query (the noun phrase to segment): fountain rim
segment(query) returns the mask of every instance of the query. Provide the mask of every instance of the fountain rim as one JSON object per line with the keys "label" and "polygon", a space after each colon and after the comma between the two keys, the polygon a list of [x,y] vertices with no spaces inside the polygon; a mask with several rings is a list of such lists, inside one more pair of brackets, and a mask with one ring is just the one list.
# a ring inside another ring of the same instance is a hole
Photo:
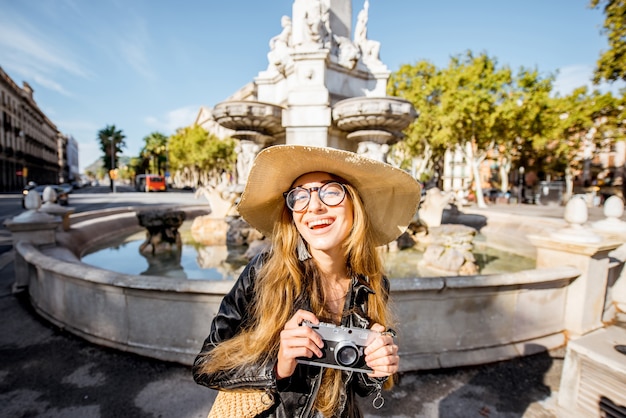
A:
{"label": "fountain rim", "polygon": [[[27,264],[27,287],[32,305],[38,314],[61,327],[94,343],[166,361],[173,361],[188,365],[192,364],[224,295],[232,288],[235,280],[200,281],[156,276],[122,274],[83,264],[73,251],[57,239],[57,247],[39,247],[32,242],[18,241],[15,246],[17,259]],[[399,320],[399,333],[403,336],[401,372],[471,365],[528,355],[526,348],[529,344],[546,349],[562,346],[567,340],[563,317],[549,321],[514,309],[507,315],[499,307],[510,302],[512,297],[520,303],[529,303],[529,293],[538,292],[539,298],[557,291],[561,304],[568,287],[581,273],[575,267],[560,267],[526,270],[513,273],[432,278],[426,277],[391,280],[391,295]],[[112,221],[120,227],[138,225],[134,207],[116,214],[74,223],[70,229],[77,241],[98,238],[94,231]],[[459,335],[452,325],[433,328],[438,316],[449,312],[463,322],[484,321],[486,315],[494,321],[487,328],[494,331]],[[479,312],[465,311],[454,304],[461,297],[473,306],[478,303],[482,307]],[[510,321],[520,324],[521,328],[509,326]],[[492,303],[484,304],[485,298],[493,298]],[[57,229],[57,237],[66,233]],[[82,244],[78,242],[74,244],[74,251]]]}

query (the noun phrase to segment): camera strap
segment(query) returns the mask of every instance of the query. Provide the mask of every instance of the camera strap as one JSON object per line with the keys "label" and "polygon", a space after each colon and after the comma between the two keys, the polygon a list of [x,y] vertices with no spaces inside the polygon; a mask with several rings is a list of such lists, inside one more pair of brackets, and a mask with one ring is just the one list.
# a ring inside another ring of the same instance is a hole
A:
{"label": "camera strap", "polygon": [[376,392],[377,390],[376,396],[372,402],[373,407],[378,410],[379,409],[384,405],[384,399],[381,393],[382,389],[382,385],[380,382],[376,382]]}

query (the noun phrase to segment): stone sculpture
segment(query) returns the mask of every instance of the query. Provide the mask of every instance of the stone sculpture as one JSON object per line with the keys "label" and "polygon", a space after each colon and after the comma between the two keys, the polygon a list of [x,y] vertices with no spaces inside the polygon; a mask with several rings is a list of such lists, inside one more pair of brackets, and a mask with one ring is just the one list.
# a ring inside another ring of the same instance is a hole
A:
{"label": "stone sculpture", "polygon": [[282,16],[281,21],[282,29],[281,33],[271,38],[269,45],[270,45],[270,51],[267,56],[268,56],[269,65],[285,76],[287,67],[292,63],[291,54],[293,50],[292,45],[292,22],[290,16]]}
{"label": "stone sculpture", "polygon": [[613,234],[626,234],[626,223],[620,219],[624,212],[624,201],[618,196],[615,195],[608,198],[605,202],[603,211],[606,218],[602,220],[592,223],[593,228],[600,231]]}
{"label": "stone sculpture", "polygon": [[477,232],[474,228],[463,225],[444,225],[433,228],[429,228],[428,235],[421,239],[420,245],[426,246],[423,257],[418,263],[418,269],[421,276],[454,276],[459,275],[464,276],[478,274],[478,268],[475,258],[472,252],[473,248],[473,240]]}
{"label": "stone sculpture", "polygon": [[367,25],[368,19],[369,1],[365,0],[363,8],[358,15],[354,33],[354,42],[360,49],[362,58],[365,63],[374,63],[378,64],[381,63],[379,58],[380,52],[380,42],[368,39],[367,36]]}
{"label": "stone sculpture", "polygon": [[173,251],[179,253],[182,249],[182,241],[178,230],[185,219],[186,215],[184,211],[172,211],[155,210],[137,213],[137,215],[140,225],[146,228],[146,240],[141,245],[139,249],[140,253],[146,255],[155,255],[166,252]]}
{"label": "stone sculpture", "polygon": [[307,39],[309,44],[316,44],[326,48],[330,47],[330,36],[331,34],[329,21],[330,7],[325,0],[309,0],[307,3],[307,7],[304,15],[306,32],[305,35],[305,39]]}
{"label": "stone sculpture", "polygon": [[437,227],[441,225],[443,213],[444,210],[452,200],[454,196],[452,192],[443,192],[435,186],[427,191],[423,202],[418,210],[419,219],[421,223],[427,226],[428,228]]}
{"label": "stone sculpture", "polygon": [[588,209],[585,201],[581,197],[574,196],[566,205],[564,215],[565,220],[569,225],[565,228],[552,232],[549,236],[556,240],[568,242],[587,243],[595,243],[599,242],[603,239],[593,232],[587,227],[584,226],[588,219]]}

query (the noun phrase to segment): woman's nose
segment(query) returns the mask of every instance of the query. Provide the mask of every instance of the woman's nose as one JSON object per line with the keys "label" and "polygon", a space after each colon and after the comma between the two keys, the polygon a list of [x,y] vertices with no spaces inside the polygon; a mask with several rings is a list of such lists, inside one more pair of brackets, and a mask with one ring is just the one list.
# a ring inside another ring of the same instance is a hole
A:
{"label": "woman's nose", "polygon": [[319,191],[315,191],[311,193],[310,201],[308,207],[309,211],[315,212],[316,211],[323,207],[324,205],[320,198],[319,197]]}

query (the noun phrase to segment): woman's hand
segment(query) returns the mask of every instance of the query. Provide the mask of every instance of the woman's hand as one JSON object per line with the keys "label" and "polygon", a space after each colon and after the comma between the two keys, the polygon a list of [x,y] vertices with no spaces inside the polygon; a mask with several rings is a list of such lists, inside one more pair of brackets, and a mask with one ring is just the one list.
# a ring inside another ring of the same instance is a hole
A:
{"label": "woman's hand", "polygon": [[314,330],[309,327],[300,325],[305,319],[315,324],[320,322],[313,313],[303,310],[298,310],[286,324],[280,334],[280,343],[278,357],[275,371],[277,379],[285,378],[291,376],[294,372],[297,364],[296,357],[305,357],[310,358],[314,356],[321,357],[322,353],[320,349],[324,346],[323,340]]}
{"label": "woman's hand", "polygon": [[[398,371],[399,365],[398,346],[394,343],[392,335],[384,334],[375,339],[364,351],[366,364],[374,371],[367,376],[372,377],[384,377],[392,375]],[[371,328],[371,330],[383,333],[387,329],[379,324],[374,324]]]}

